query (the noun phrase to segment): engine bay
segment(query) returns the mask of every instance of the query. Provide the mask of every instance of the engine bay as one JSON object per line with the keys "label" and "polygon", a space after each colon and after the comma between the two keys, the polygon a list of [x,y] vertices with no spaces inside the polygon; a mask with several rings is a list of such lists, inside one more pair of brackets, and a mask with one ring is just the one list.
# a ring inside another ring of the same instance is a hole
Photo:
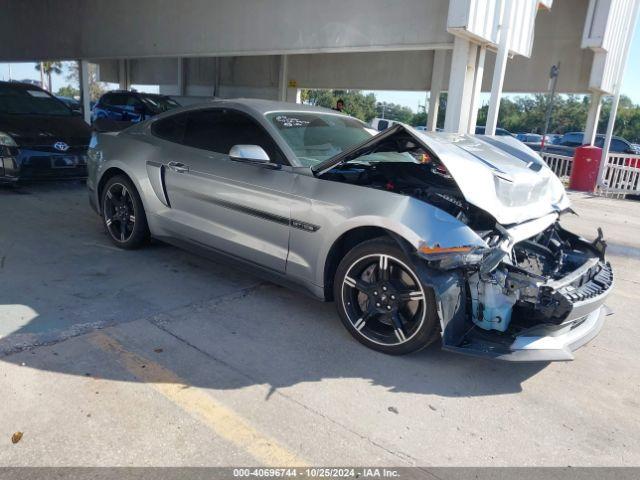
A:
{"label": "engine bay", "polygon": [[430,204],[446,212],[475,230],[486,231],[496,222],[488,214],[468,203],[462,194],[444,166],[438,160],[420,150],[410,154],[417,161],[388,161],[352,162],[343,164],[324,174],[323,179],[378,189],[412,197]]}

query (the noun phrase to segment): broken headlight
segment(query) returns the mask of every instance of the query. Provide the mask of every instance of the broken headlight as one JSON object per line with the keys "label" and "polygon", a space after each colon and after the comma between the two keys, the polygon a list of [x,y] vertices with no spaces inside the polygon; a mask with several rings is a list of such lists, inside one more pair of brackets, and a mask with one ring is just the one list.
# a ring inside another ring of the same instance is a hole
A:
{"label": "broken headlight", "polygon": [[486,255],[491,249],[485,247],[479,246],[440,247],[439,245],[431,246],[424,244],[419,247],[418,252],[419,256],[426,260],[433,267],[443,270],[447,270],[475,266],[481,263]]}

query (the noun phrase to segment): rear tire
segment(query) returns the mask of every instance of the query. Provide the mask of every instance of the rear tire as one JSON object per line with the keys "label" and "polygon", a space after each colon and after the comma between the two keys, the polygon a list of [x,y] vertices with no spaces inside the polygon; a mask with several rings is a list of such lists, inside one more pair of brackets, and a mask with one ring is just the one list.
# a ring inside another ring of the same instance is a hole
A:
{"label": "rear tire", "polygon": [[334,282],[334,296],[340,317],[347,330],[361,343],[374,350],[391,355],[402,355],[417,351],[429,345],[439,337],[439,326],[434,291],[421,284],[412,261],[398,245],[390,239],[378,238],[361,243],[348,252],[338,266]]}
{"label": "rear tire", "polygon": [[101,212],[105,229],[112,243],[121,249],[137,249],[147,243],[150,236],[145,211],[140,197],[134,185],[128,177],[122,175],[118,175],[109,179],[102,191],[101,198]]}

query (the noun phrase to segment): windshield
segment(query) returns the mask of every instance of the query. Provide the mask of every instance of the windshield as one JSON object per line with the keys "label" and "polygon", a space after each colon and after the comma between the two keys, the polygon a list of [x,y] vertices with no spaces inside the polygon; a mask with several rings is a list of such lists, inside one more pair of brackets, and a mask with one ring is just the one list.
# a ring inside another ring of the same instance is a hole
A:
{"label": "windshield", "polygon": [[21,115],[44,115],[69,116],[73,114],[72,110],[67,107],[64,103],[45,92],[36,88],[30,89],[28,88],[0,85],[0,113],[4,114]]}
{"label": "windshield", "polygon": [[276,128],[282,137],[293,151],[300,163],[304,166],[313,166],[339,154],[346,150],[363,142],[371,137],[373,133],[364,123],[358,120],[344,115],[325,113],[287,112],[268,113],[267,118]]}
{"label": "windshield", "polygon": [[174,100],[168,97],[156,96],[150,96],[142,95],[141,99],[146,106],[155,114],[163,113],[169,110],[180,107],[180,104]]}

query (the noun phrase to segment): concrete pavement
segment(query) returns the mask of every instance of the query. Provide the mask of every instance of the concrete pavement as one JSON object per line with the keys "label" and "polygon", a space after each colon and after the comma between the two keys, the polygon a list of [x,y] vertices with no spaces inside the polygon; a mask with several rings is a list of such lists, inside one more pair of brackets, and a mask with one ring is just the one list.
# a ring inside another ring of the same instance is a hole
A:
{"label": "concrete pavement", "polygon": [[[640,382],[637,315],[640,280],[640,207],[638,203],[573,195],[576,210],[583,216],[566,218],[568,227],[592,237],[598,224],[604,226],[618,283],[609,303],[615,311],[597,338],[577,353],[575,362],[548,364],[512,364],[474,359],[442,352],[435,346],[417,354],[398,358],[377,354],[356,343],[342,327],[332,305],[320,303],[232,268],[159,244],[137,252],[123,252],[111,247],[94,213],[89,209],[83,187],[77,184],[29,186],[18,192],[0,190],[0,382],[0,465],[113,466],[281,465],[286,464],[407,466],[640,465]],[[25,432],[21,442],[12,445],[10,438],[15,431]]]}

